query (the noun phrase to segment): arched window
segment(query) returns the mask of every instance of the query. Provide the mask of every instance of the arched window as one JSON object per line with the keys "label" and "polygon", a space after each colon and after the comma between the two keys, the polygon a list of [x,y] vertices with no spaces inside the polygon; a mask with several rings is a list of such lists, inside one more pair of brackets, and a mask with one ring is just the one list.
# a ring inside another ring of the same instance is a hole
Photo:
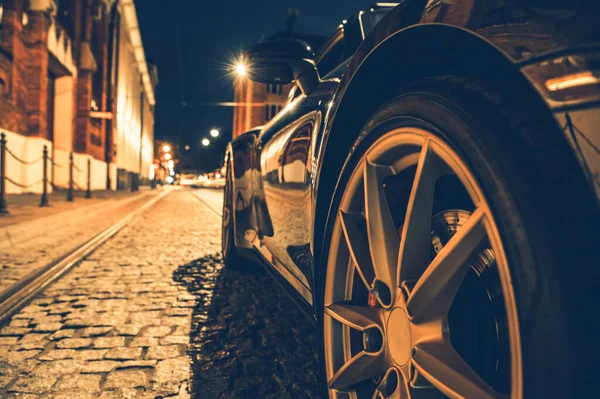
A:
{"label": "arched window", "polygon": [[95,111],[102,110],[103,105],[102,101],[103,87],[105,71],[105,58],[103,49],[103,45],[105,40],[103,36],[104,32],[103,21],[94,19],[93,22],[93,28],[91,40],[91,50],[96,62],[96,69],[93,73],[92,78],[92,95],[90,108]]}

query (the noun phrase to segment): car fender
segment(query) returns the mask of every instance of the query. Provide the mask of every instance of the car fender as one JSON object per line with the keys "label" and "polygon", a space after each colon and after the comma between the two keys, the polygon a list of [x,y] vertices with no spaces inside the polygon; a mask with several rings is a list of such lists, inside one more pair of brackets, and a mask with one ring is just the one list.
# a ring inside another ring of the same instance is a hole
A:
{"label": "car fender", "polygon": [[229,143],[226,153],[226,159],[230,161],[232,169],[232,193],[233,219],[235,235],[235,245],[240,251],[252,249],[252,244],[255,238],[263,234],[272,234],[272,226],[266,211],[264,196],[261,183],[259,158],[259,142],[258,135],[261,128],[257,128],[237,137]]}
{"label": "car fender", "polygon": [[[527,22],[519,22],[521,17],[515,12],[515,21],[509,16],[500,23],[492,19],[491,2],[474,0],[457,2],[406,0],[387,14],[365,39],[349,63],[343,75],[325,118],[320,147],[315,152],[316,171],[314,191],[314,238],[313,247],[316,269],[325,262],[322,254],[332,202],[337,193],[341,171],[353,150],[353,145],[366,121],[386,100],[391,99],[405,86],[431,76],[457,75],[475,77],[503,87],[514,88],[534,102],[545,103],[544,96],[523,71],[522,66],[580,44],[577,33],[562,35],[552,29],[552,24],[537,15],[530,15]],[[556,131],[549,131],[548,135],[561,136],[552,138],[568,143],[558,124]],[[547,118],[555,119],[548,107]],[[324,275],[321,270],[315,270],[315,276]],[[317,291],[315,305],[321,295]]]}

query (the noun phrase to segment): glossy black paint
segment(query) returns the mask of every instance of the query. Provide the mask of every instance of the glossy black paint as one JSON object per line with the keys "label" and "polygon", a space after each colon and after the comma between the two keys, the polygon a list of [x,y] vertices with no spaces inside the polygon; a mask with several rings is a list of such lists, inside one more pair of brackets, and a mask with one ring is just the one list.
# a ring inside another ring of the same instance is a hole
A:
{"label": "glossy black paint", "polygon": [[457,75],[475,76],[521,92],[537,101],[547,103],[548,114],[544,116],[558,121],[556,131],[547,133],[561,136],[565,145],[570,145],[590,186],[590,193],[600,194],[600,156],[594,149],[600,147],[600,128],[597,122],[600,114],[600,93],[597,88],[583,92],[574,91],[567,97],[558,99],[543,85],[553,76],[575,73],[568,62],[561,61],[573,55],[579,57],[578,70],[592,69],[600,49],[600,31],[595,21],[598,9],[596,3],[585,4],[574,10],[550,9],[536,1],[505,2],[480,0],[446,2],[439,0],[405,0],[387,14],[362,41],[357,41],[356,33],[360,26],[360,14],[341,26],[340,30],[349,32],[345,46],[354,54],[324,77],[311,93],[294,95],[284,110],[265,126],[236,139],[228,147],[228,156],[234,159],[234,189],[240,199],[235,201],[236,244],[261,259],[287,281],[306,310],[319,301],[319,280],[323,273],[321,251],[330,211],[331,200],[335,195],[341,170],[361,127],[372,113],[402,87],[430,76]]}

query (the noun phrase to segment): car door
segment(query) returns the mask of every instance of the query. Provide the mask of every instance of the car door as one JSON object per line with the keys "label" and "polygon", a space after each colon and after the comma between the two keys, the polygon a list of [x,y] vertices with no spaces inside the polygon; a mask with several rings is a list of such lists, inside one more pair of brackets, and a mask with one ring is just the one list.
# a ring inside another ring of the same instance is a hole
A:
{"label": "car door", "polygon": [[[336,87],[337,83],[323,82],[320,88],[307,96],[297,91],[288,104],[276,118],[263,129],[260,138],[261,147],[260,160],[262,191],[266,207],[273,230],[262,237],[260,250],[264,255],[268,255],[270,263],[310,302],[310,293],[313,283],[313,263],[310,243],[313,235],[312,192],[313,170],[312,147],[321,125],[323,113],[330,101]],[[323,49],[317,57],[317,66],[322,76],[330,72],[344,60],[343,30],[339,29],[324,45]]]}

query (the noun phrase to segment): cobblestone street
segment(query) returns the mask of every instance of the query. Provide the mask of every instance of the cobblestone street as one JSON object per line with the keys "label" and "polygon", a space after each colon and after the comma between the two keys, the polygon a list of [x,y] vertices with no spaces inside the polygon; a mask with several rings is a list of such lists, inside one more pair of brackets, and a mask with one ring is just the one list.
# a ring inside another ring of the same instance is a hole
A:
{"label": "cobblestone street", "polygon": [[178,190],[170,193],[45,291],[17,314],[0,331],[0,398],[123,398],[316,397],[318,368],[314,330],[276,284],[263,273],[242,273],[223,269],[220,256],[220,191],[200,190],[194,191]]}

